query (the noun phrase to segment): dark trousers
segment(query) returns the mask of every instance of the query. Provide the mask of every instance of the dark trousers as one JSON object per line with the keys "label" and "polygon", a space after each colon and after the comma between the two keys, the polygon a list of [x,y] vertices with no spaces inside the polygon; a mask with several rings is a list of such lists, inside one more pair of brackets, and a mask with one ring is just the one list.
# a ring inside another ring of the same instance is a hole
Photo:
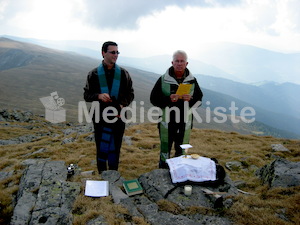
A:
{"label": "dark trousers", "polygon": [[[175,152],[174,157],[177,157],[182,155],[183,153],[183,149],[179,146],[182,145],[184,136],[185,128],[185,123],[169,123],[168,126],[168,147],[169,157],[171,154],[171,150],[174,142],[174,144]],[[160,156],[159,167],[160,168],[168,168],[168,166],[166,162],[161,159],[161,157]],[[160,129],[159,130],[159,134],[161,135]],[[158,128],[160,128],[160,124],[159,126],[158,124]]]}
{"label": "dark trousers", "polygon": [[[122,140],[124,133],[125,128],[125,124],[120,118],[116,123],[107,125],[107,124],[98,123],[94,123],[94,131],[95,139],[97,154],[96,153],[97,166],[99,174],[103,171],[107,170],[107,163],[108,165],[108,169],[111,170],[118,170],[119,161],[120,153],[120,149],[122,144]],[[107,151],[102,149],[101,148],[101,144],[103,129],[103,127],[108,127],[112,129],[112,133],[114,138],[114,150]]]}

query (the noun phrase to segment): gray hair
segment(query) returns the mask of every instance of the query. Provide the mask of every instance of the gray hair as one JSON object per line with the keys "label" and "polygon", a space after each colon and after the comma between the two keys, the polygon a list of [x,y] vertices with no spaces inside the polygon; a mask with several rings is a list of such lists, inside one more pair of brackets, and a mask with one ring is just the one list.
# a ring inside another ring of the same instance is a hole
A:
{"label": "gray hair", "polygon": [[178,50],[174,52],[173,55],[173,61],[177,55],[183,55],[186,60],[186,62],[188,58],[186,52],[182,50]]}

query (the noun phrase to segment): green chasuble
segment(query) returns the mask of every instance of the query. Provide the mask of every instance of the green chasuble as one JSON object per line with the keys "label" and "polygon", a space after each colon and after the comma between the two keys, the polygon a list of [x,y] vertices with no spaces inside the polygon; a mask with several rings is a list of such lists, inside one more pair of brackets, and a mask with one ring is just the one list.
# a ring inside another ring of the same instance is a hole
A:
{"label": "green chasuble", "polygon": [[[169,114],[168,116],[170,110],[169,111],[168,107],[162,109],[163,114],[162,115],[162,120],[160,123],[160,130],[161,152],[161,160],[164,161],[169,158],[169,152],[168,145],[169,147],[168,127],[168,123],[167,119],[169,118]],[[192,114],[189,107],[188,102],[185,102],[187,105],[188,112],[186,112],[185,125],[185,130],[184,134],[183,143],[181,144],[187,144],[189,143],[192,124]],[[167,74],[163,75],[161,80],[162,82],[162,91],[165,96],[170,96],[171,92],[170,93],[171,85],[171,84],[175,84],[178,85],[177,81],[172,77],[169,74],[165,73]],[[193,83],[190,93],[192,95],[194,91],[194,87],[195,85]],[[185,80],[182,82],[184,83],[187,81]],[[179,113],[184,113],[183,111]]]}

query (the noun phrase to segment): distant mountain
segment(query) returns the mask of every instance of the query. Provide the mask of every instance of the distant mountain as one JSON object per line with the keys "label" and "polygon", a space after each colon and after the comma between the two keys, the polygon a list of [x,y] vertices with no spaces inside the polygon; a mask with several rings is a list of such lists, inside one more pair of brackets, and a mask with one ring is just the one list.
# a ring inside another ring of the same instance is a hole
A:
{"label": "distant mountain", "polygon": [[[266,81],[273,81],[279,83],[287,82],[300,84],[300,57],[300,53],[296,53],[290,54],[277,52],[252,46],[232,43],[215,43],[202,45],[201,43],[195,43],[195,49],[199,52],[198,56],[189,59],[189,66],[194,74],[204,74],[228,79],[244,83],[252,83]],[[50,41],[35,39],[30,39],[8,36],[3,36],[15,40],[42,45],[50,48],[76,52],[90,57],[101,58],[100,50],[102,42],[88,41]],[[126,57],[122,55],[119,59],[119,63],[125,65],[144,70],[160,74],[165,72],[172,59],[171,52],[170,55],[164,55],[141,58]],[[126,44],[122,44],[122,49],[132,49]]]}
{"label": "distant mountain", "polygon": [[[31,43],[39,45],[45,46],[52,49],[59,49],[65,51],[70,51],[74,52],[94,58],[98,59],[102,58],[100,50],[101,49],[100,42],[86,41],[51,41],[35,39],[22,38],[18,37],[6,36],[4,37],[7,38],[18,41]],[[161,55],[157,56],[142,58],[124,57],[126,56],[119,57],[118,62],[120,64],[142,70],[149,71],[153,73],[162,74],[167,70],[167,67],[171,65],[172,57],[171,55]],[[189,66],[192,71],[199,71],[199,73],[210,75],[216,75],[222,77],[226,77],[230,76],[229,74],[216,67],[193,59],[189,59]]]}
{"label": "distant mountain", "polygon": [[[200,50],[199,46],[199,55],[195,58],[189,58],[189,67],[194,74],[204,74],[220,78],[224,78],[243,83],[252,83],[266,81],[272,81],[278,83],[284,83],[286,82],[300,84],[300,57],[300,53],[289,54],[285,54],[251,46],[226,43],[209,45]],[[122,61],[124,64],[132,66],[137,65],[142,69],[161,74],[164,73],[168,66],[171,65],[172,57],[171,55],[162,55],[139,59],[122,57]],[[198,48],[196,44],[194,48]]]}
{"label": "distant mountain", "polygon": [[[246,83],[260,82],[265,80],[279,82],[279,83],[288,82],[300,84],[300,53],[293,53],[287,54],[268,50],[252,46],[232,43],[215,43],[204,46],[199,53],[197,59],[208,64],[213,65],[234,76],[240,79],[236,81],[242,81]],[[236,80],[229,76],[227,79]]]}
{"label": "distant mountain", "polygon": [[[277,113],[258,106],[256,105],[242,100],[237,97],[235,97],[208,89],[209,88],[202,88],[204,93],[203,104],[201,108],[205,108],[207,107],[212,111],[218,107],[222,107],[222,108],[226,109],[226,115],[230,111],[229,109],[234,101],[234,106],[237,108],[235,113],[239,116],[242,109],[246,107],[252,107],[255,111],[255,121],[264,123],[267,126],[275,128],[274,130],[283,130],[289,133],[293,133],[300,134],[300,129],[299,125],[300,123],[300,119],[284,114]],[[284,138],[284,135],[280,136]],[[206,103],[208,100],[209,104]],[[257,125],[252,124],[253,126]],[[242,125],[242,123],[239,124]]]}
{"label": "distant mountain", "polygon": [[237,82],[227,79],[220,78],[204,75],[195,75],[202,87],[221,93],[232,96],[246,102],[259,107],[268,111],[281,114],[286,115],[300,119],[300,98],[297,96],[300,96],[300,85],[295,84],[291,83],[284,83],[280,84],[273,82],[265,82],[258,85],[253,85]]}
{"label": "distant mountain", "polygon": [[[66,104],[63,106],[67,111],[67,120],[77,121],[78,106],[78,102],[83,100],[83,89],[88,71],[99,65],[100,61],[92,58],[70,52],[66,52],[47,48],[32,44],[19,42],[4,38],[0,38],[0,99],[1,107],[29,110],[35,113],[44,114],[46,110],[38,98],[49,96],[52,92],[57,91],[59,96],[65,99]],[[208,123],[194,124],[200,128],[215,129],[263,135],[271,135],[279,137],[294,138],[300,138],[299,135],[292,134],[288,123],[299,124],[299,120],[292,120],[284,123],[276,129],[262,123],[264,118],[259,118],[255,123],[249,124],[242,123],[236,124],[231,123],[230,120],[223,124],[213,123]],[[135,91],[135,102],[146,109],[150,107],[149,97],[153,86],[157,79],[161,75],[126,66],[132,77]],[[239,108],[252,105],[225,94],[210,90],[203,86],[204,97],[203,105],[199,110],[202,118],[205,118],[206,113],[205,109],[207,106],[205,101],[209,100],[212,109],[218,106],[229,107],[231,102],[234,100]],[[270,118],[280,121],[281,119],[280,115],[273,114],[261,109],[262,114],[264,113]],[[253,107],[259,108],[254,105]]]}
{"label": "distant mountain", "polygon": [[[119,62],[121,64],[148,71],[159,74],[164,74],[169,67],[171,66],[172,56],[170,55],[159,55],[161,56],[157,56],[142,58],[141,58],[120,57]],[[197,60],[189,59],[189,63],[188,66],[191,71],[201,71],[202,74],[213,75],[217,74],[220,77],[226,77],[230,76],[229,74],[216,67],[202,62]]]}

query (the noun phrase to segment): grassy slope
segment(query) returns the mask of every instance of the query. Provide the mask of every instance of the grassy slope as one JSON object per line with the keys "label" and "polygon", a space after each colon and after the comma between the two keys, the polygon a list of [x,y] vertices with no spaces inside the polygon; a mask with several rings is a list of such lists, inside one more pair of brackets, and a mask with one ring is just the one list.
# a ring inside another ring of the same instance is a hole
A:
{"label": "grassy slope", "polygon": [[[204,156],[217,158],[223,167],[227,161],[237,160],[243,163],[244,169],[236,171],[227,171],[232,180],[242,180],[247,182],[242,189],[256,195],[236,195],[234,204],[230,209],[219,212],[205,212],[212,214],[222,213],[228,216],[238,224],[295,224],[300,216],[299,208],[300,196],[300,188],[280,188],[268,189],[267,186],[262,186],[259,179],[255,176],[252,167],[259,168],[273,160],[274,155],[283,157],[292,161],[300,161],[300,144],[298,140],[279,139],[269,136],[260,137],[253,135],[243,135],[233,132],[225,132],[213,130],[193,129],[190,145],[195,146],[191,149],[191,153],[196,153]],[[7,139],[27,134],[50,133],[34,142],[16,145],[0,146],[0,171],[14,171],[13,177],[0,181],[0,205],[1,215],[0,224],[7,224],[11,216],[13,208],[11,204],[18,189],[18,185],[23,169],[21,162],[28,158],[49,158],[53,160],[64,160],[66,164],[73,163],[78,165],[82,171],[96,170],[95,157],[95,146],[93,142],[89,142],[84,139],[88,134],[78,136],[75,143],[60,145],[64,137],[62,131],[62,125],[52,125],[36,117],[36,123],[22,124],[10,122],[10,125],[23,125],[23,127],[16,126],[12,127],[5,126],[4,122],[0,122],[0,139]],[[128,127],[124,135],[132,137],[132,145],[123,144],[121,152],[120,173],[125,179],[136,178],[142,174],[158,168],[159,148],[158,132],[155,124],[146,123]],[[75,176],[72,181],[81,182],[82,186],[81,192],[75,203],[73,212],[74,216],[74,224],[85,224],[90,219],[102,214],[110,224],[125,224],[124,219],[115,216],[120,212],[125,214],[126,210],[120,206],[112,204],[111,197],[98,198],[94,199],[84,196],[84,185],[86,179],[100,179],[98,174],[87,177]],[[283,143],[292,153],[272,153],[270,145],[275,143]],[[280,219],[275,214],[286,209],[286,215],[290,222]],[[202,212],[206,210],[199,208],[192,208],[184,213]],[[142,218],[131,218],[137,224],[147,224]],[[45,152],[29,156],[25,156],[42,148],[46,148]],[[74,138],[77,134],[71,134]]]}

